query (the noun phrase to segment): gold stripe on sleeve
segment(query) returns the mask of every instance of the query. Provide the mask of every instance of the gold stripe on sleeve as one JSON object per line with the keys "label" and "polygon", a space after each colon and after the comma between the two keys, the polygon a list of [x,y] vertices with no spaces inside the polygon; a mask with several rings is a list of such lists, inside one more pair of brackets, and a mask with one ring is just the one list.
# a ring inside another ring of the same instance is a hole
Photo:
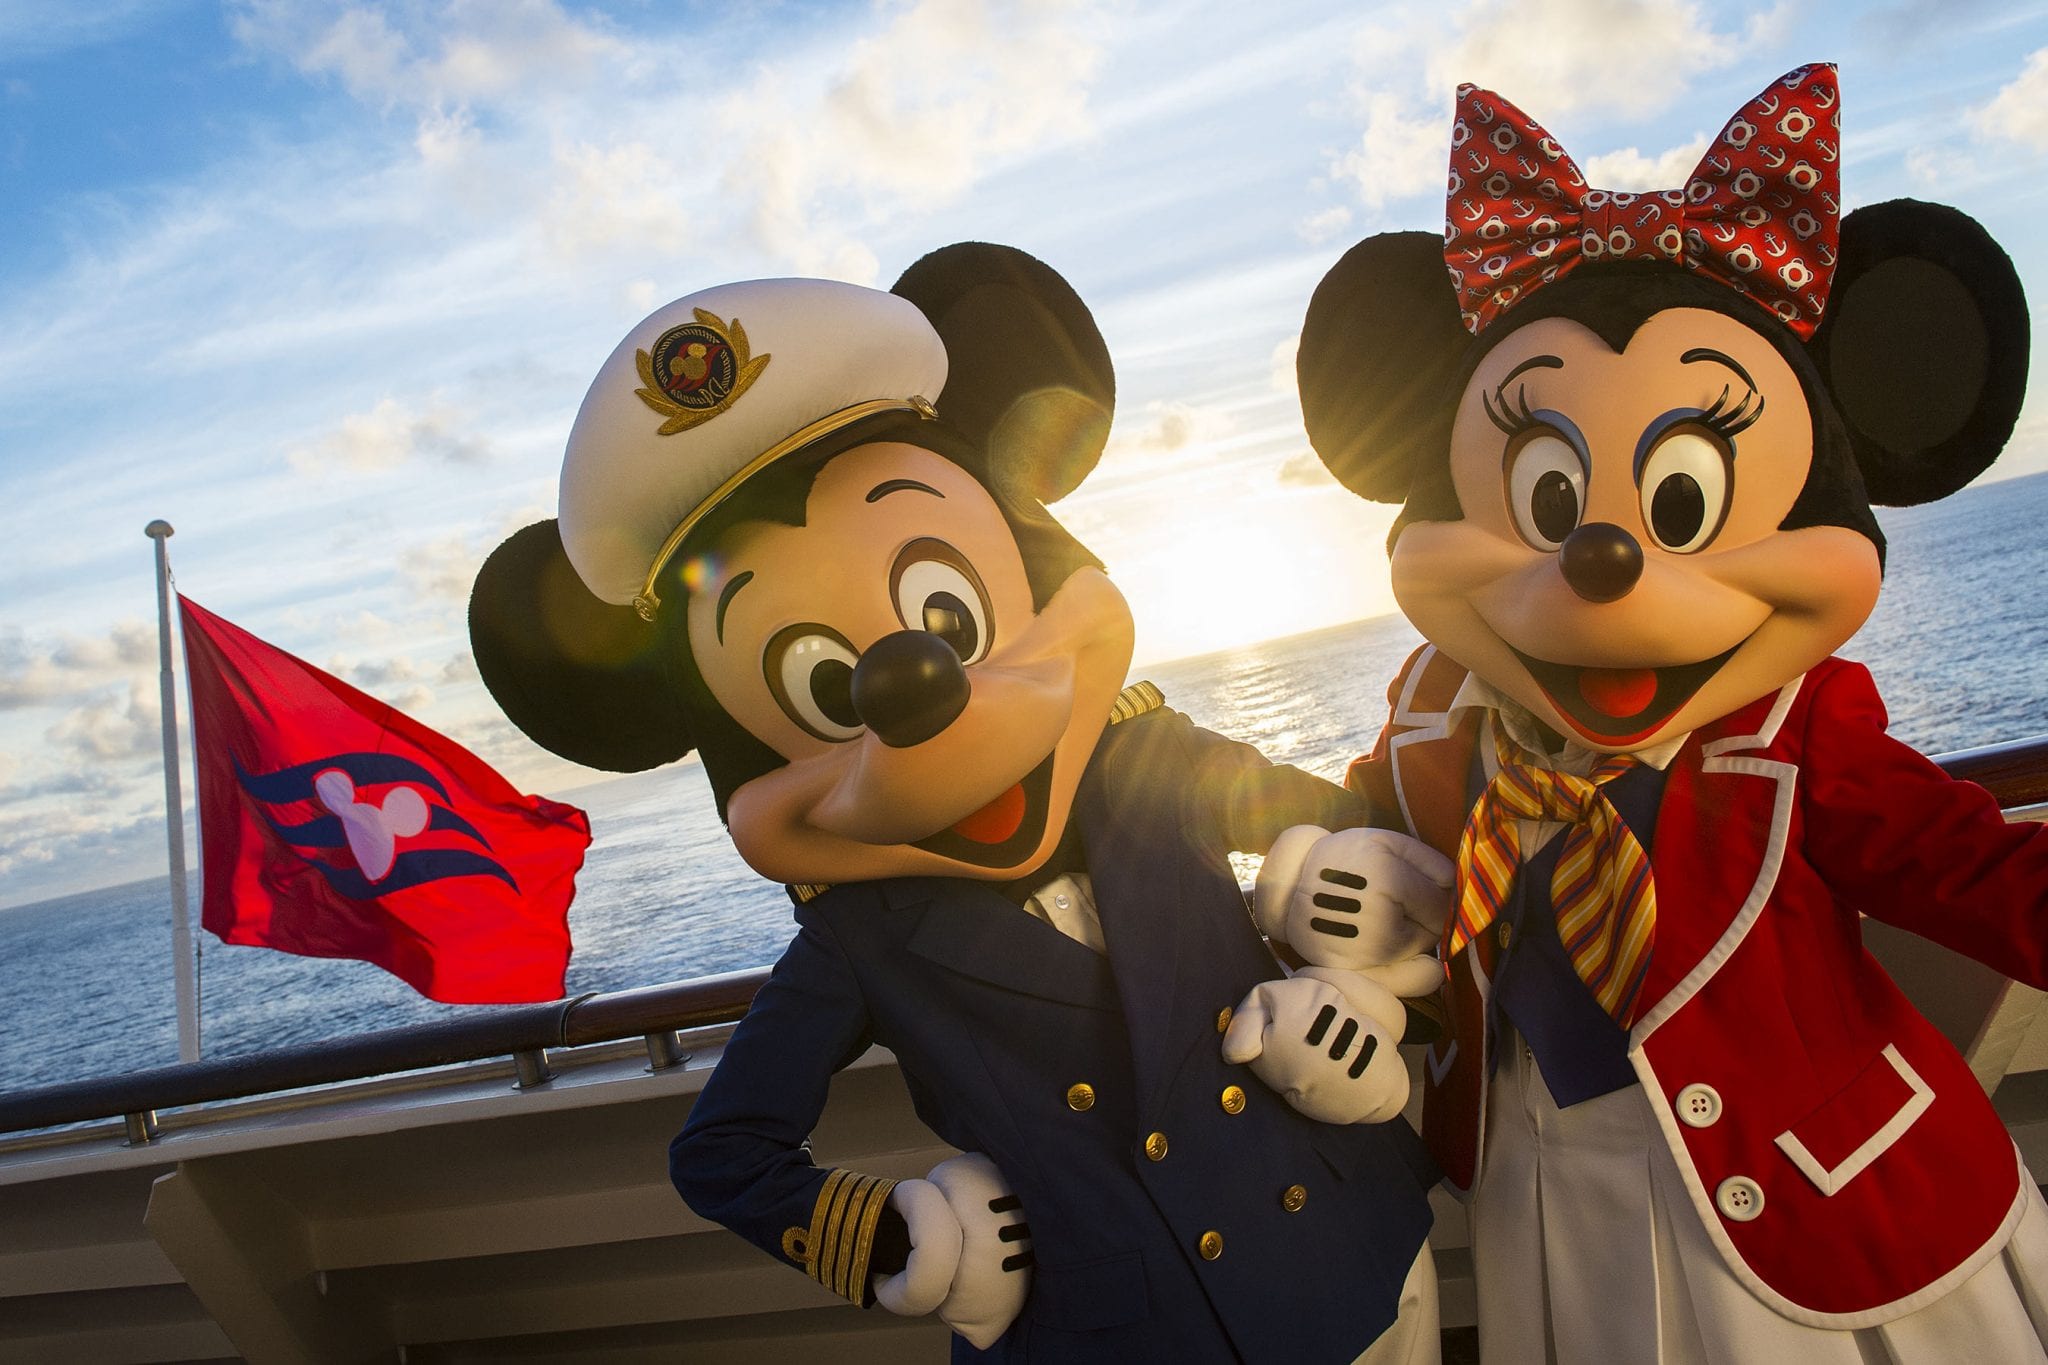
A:
{"label": "gold stripe on sleeve", "polygon": [[852,1269],[848,1297],[857,1303],[864,1299],[868,1275],[868,1265],[876,1232],[896,1182],[892,1180],[877,1180],[875,1188],[871,1192],[868,1207],[862,1217],[857,1239],[857,1260]]}
{"label": "gold stripe on sleeve", "polygon": [[827,1287],[837,1293],[840,1279],[841,1232],[862,1178],[853,1172],[845,1172],[825,1212],[822,1230],[824,1239],[813,1268],[813,1274]]}
{"label": "gold stripe on sleeve", "polygon": [[825,1284],[829,1281],[822,1268],[829,1255],[830,1244],[826,1235],[828,1215],[841,1187],[848,1178],[848,1172],[836,1169],[829,1172],[818,1194],[806,1240],[810,1253],[806,1268],[811,1277]]}
{"label": "gold stripe on sleeve", "polygon": [[869,1260],[877,1227],[897,1181],[835,1170],[829,1173],[818,1195],[807,1239],[810,1257],[807,1267],[810,1276],[837,1294],[857,1304],[865,1300]]}

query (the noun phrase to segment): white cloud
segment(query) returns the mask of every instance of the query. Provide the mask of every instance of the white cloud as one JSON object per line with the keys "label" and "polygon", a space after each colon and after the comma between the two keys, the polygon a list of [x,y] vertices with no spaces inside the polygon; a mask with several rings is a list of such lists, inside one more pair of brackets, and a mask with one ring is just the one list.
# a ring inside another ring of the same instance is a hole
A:
{"label": "white cloud", "polygon": [[436,109],[424,113],[419,119],[413,145],[423,163],[443,171],[458,172],[466,167],[470,158],[482,146],[482,139],[467,109],[446,110]]}
{"label": "white cloud", "polygon": [[1282,485],[1293,487],[1325,488],[1337,486],[1337,482],[1317,455],[1311,450],[1297,453],[1286,460],[1279,469],[1278,480]]}
{"label": "white cloud", "polygon": [[1234,433],[1237,425],[1231,416],[1219,409],[1182,402],[1151,402],[1137,412],[1119,416],[1107,453],[1119,457],[1152,457],[1178,454],[1192,447],[1212,444]]}
{"label": "white cloud", "polygon": [[162,875],[165,850],[161,792],[157,792],[157,809],[149,815],[110,814],[97,803],[72,802],[51,804],[31,815],[11,814],[0,826],[0,874],[7,877],[3,893],[9,904],[69,893],[78,889],[73,870],[82,867],[96,868],[102,885],[141,875]]}
{"label": "white cloud", "polygon": [[408,547],[399,555],[399,568],[420,595],[453,602],[467,602],[477,573],[492,546],[476,547],[465,535],[443,536],[429,542]]}
{"label": "white cloud", "polygon": [[160,756],[162,749],[162,724],[158,690],[138,682],[130,686],[125,701],[116,697],[98,698],[70,711],[47,732],[46,738],[64,756],[89,762],[117,762],[149,756]]}
{"label": "white cloud", "polygon": [[424,410],[416,411],[386,396],[368,412],[346,415],[336,430],[311,445],[292,449],[286,459],[300,473],[317,476],[392,469],[415,459],[432,459],[461,464],[479,463],[490,455],[489,443],[471,428],[471,418],[436,396]]}
{"label": "white cloud", "polygon": [[876,262],[848,228],[860,221],[848,199],[870,215],[895,205],[916,213],[946,204],[1004,160],[1087,132],[1086,95],[1101,54],[1080,28],[1088,7],[1066,0],[1011,7],[970,0],[923,0],[895,10],[885,28],[835,55],[823,73],[771,66],[725,103],[720,117],[731,152],[721,189],[750,206],[747,222],[758,240],[802,270],[866,282],[875,275]]}
{"label": "white cloud", "polygon": [[2041,48],[2030,55],[2022,72],[1985,105],[1971,112],[1970,121],[1978,135],[1988,140],[2007,140],[2020,143],[2037,151],[2048,151],[2048,48]]}
{"label": "white cloud", "polygon": [[1366,96],[1362,112],[1364,127],[1358,144],[1331,161],[1330,173],[1339,180],[1351,183],[1366,206],[1376,210],[1391,201],[1442,189],[1447,179],[1449,104],[1438,99],[1423,103],[1383,89]]}
{"label": "white cloud", "polygon": [[[344,11],[306,48],[293,56],[302,71],[336,74],[353,93],[396,101],[400,93],[401,75],[409,60],[408,43],[390,28],[382,13],[352,7]],[[285,6],[269,6],[274,11],[283,10]]]}
{"label": "white cloud", "polygon": [[1717,30],[1709,7],[1694,0],[1480,0],[1459,14],[1456,40],[1431,54],[1429,69],[1433,85],[1440,91],[1468,81],[1496,91],[1539,120],[1582,109],[1611,111],[1639,117],[1666,107],[1684,94],[1692,77],[1729,64],[1745,46],[1745,39]]}
{"label": "white cloud", "polygon": [[1643,154],[1634,146],[1585,159],[1581,165],[1589,184],[1609,190],[1644,192],[1676,188],[1684,185],[1704,154],[1710,139],[1703,132],[1686,143],[1653,156]]}
{"label": "white cloud", "polygon": [[0,784],[0,800],[12,802],[31,802],[46,798],[87,796],[97,798],[104,798],[125,790],[128,783],[102,769],[79,768],[58,772],[19,786]]}
{"label": "white cloud", "polygon": [[1336,205],[1317,212],[1304,219],[1299,225],[1297,231],[1304,240],[1313,245],[1319,245],[1344,232],[1350,225],[1353,217],[1352,212],[1346,205]]}
{"label": "white cloud", "polygon": [[669,255],[695,246],[695,220],[687,196],[688,177],[644,142],[636,141],[601,147],[580,141],[554,149],[555,181],[542,224],[549,246],[561,258],[573,260],[593,251],[622,248],[649,248]]}
{"label": "white cloud", "polygon": [[18,631],[0,632],[0,711],[21,709],[75,698],[116,681],[138,679],[157,663],[158,651],[156,627],[135,619],[116,623],[106,635],[90,637],[67,634],[34,645]]}
{"label": "white cloud", "polygon": [[381,698],[400,711],[417,718],[435,701],[435,692],[423,684],[418,684],[390,696]]}
{"label": "white cloud", "polygon": [[1272,389],[1276,392],[1289,395],[1295,394],[1298,388],[1297,369],[1297,357],[1301,335],[1297,331],[1276,345],[1270,357],[1270,380]]}
{"label": "white cloud", "polygon": [[358,687],[372,692],[401,683],[417,682],[421,676],[419,668],[406,656],[395,655],[371,660],[360,660],[345,656],[335,656],[326,663],[325,669]]}
{"label": "white cloud", "polygon": [[[1351,101],[1362,130],[1358,143],[1331,158],[1330,172],[1375,212],[1391,201],[1441,190],[1447,170],[1450,115],[1455,87],[1466,82],[1494,90],[1542,123],[1584,110],[1638,118],[1666,107],[1684,95],[1695,77],[1727,65],[1773,30],[1774,12],[1757,17],[1740,35],[1717,28],[1715,15],[1695,0],[1473,0],[1447,16],[1439,9],[1410,9],[1399,23],[1371,26],[1359,35]],[[1652,160],[1632,150],[1614,155],[1622,169],[1657,174],[1676,151]]]}
{"label": "white cloud", "polygon": [[1904,164],[1908,175],[1916,185],[1933,191],[1975,178],[1978,169],[1976,161],[1969,153],[1949,144],[1928,143],[1911,147],[1904,155]]}
{"label": "white cloud", "polygon": [[329,0],[243,0],[235,8],[231,29],[244,45],[286,59],[303,73],[335,76],[352,95],[369,103],[433,112],[471,104],[486,104],[510,98],[535,99],[628,60],[631,49],[599,28],[573,19],[551,0],[455,0],[381,10]]}
{"label": "white cloud", "polygon": [[63,668],[83,670],[128,670],[157,663],[159,651],[156,626],[143,621],[132,619],[116,623],[107,635],[94,637],[65,636],[59,640],[52,652],[52,661]]}

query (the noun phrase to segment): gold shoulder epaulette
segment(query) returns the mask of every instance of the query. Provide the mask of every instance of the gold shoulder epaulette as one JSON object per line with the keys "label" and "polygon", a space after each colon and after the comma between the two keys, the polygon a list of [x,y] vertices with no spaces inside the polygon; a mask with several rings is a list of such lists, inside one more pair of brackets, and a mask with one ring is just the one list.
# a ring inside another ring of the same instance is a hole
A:
{"label": "gold shoulder epaulette", "polygon": [[790,1227],[782,1237],[783,1252],[826,1288],[858,1305],[865,1301],[870,1253],[878,1224],[896,1181],[837,1169],[829,1171],[819,1193],[808,1230]]}
{"label": "gold shoulder epaulette", "polygon": [[[1108,723],[1113,725],[1161,707],[1164,703],[1163,691],[1152,682],[1141,680],[1122,689],[1112,706]],[[793,900],[800,905],[805,904],[830,889],[829,884],[790,884],[787,889]]]}
{"label": "gold shoulder epaulette", "polygon": [[1165,703],[1161,688],[1149,681],[1142,680],[1122,688],[1112,707],[1109,722],[1113,725],[1158,708]]}

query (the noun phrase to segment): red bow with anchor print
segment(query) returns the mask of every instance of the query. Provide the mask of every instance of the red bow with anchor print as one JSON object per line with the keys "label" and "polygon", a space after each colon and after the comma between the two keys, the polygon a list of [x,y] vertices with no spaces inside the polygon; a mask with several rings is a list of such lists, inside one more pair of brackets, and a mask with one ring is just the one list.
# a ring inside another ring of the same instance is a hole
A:
{"label": "red bow with anchor print", "polygon": [[1467,85],[1459,89],[1450,165],[1445,254],[1466,328],[1476,334],[1533,290],[1588,262],[1642,260],[1678,265],[1722,282],[1769,309],[1804,339],[1811,336],[1821,320],[1837,255],[1839,204],[1839,115],[1835,67],[1816,63],[1790,71],[1758,95],[1727,123],[1681,189],[1636,194],[1590,189],[1576,163],[1540,125],[1495,93]]}

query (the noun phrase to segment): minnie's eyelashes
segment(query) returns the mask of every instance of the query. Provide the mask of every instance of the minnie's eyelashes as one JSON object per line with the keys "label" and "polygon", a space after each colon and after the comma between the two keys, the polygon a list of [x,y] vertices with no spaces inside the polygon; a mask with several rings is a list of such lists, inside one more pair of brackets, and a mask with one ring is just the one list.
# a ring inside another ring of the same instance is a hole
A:
{"label": "minnie's eyelashes", "polygon": [[1734,438],[1754,424],[1762,415],[1766,404],[1761,394],[1747,388],[1741,400],[1731,411],[1727,406],[1731,391],[1730,386],[1725,386],[1712,405],[1699,415],[1698,423],[1732,445]]}
{"label": "minnie's eyelashes", "polygon": [[1498,429],[1511,438],[1543,423],[1531,412],[1526,395],[1526,385],[1518,386],[1514,409],[1510,408],[1502,390],[1497,388],[1492,394],[1482,393],[1482,405],[1488,418]]}
{"label": "minnie's eyelashes", "polygon": [[[1755,390],[1746,388],[1739,402],[1730,407],[1732,387],[1726,384],[1714,402],[1693,420],[1731,445],[1735,437],[1755,424],[1765,410],[1765,398]],[[1531,411],[1526,393],[1526,386],[1519,386],[1512,405],[1501,388],[1481,395],[1483,409],[1490,422],[1510,439],[1545,422]]]}

